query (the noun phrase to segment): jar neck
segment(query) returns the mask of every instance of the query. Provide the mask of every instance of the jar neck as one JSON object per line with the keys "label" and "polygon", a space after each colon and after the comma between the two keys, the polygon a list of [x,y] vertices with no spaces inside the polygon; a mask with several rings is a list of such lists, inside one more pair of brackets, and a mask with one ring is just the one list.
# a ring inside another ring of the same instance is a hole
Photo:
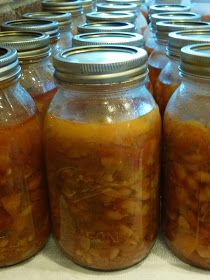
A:
{"label": "jar neck", "polygon": [[21,65],[37,64],[38,62],[39,64],[42,63],[40,64],[48,63],[50,58],[50,55],[49,55],[45,57],[43,57],[39,59],[36,58],[36,59],[31,58],[29,61],[29,59],[25,60],[19,60]]}
{"label": "jar neck", "polygon": [[155,40],[157,44],[158,44],[165,47],[167,46],[167,40],[158,39],[157,36],[155,38],[157,39]]}
{"label": "jar neck", "polygon": [[7,81],[0,82],[0,96],[1,94],[1,90],[13,88],[19,84],[19,82],[20,78],[17,78]]}
{"label": "jar neck", "polygon": [[183,74],[185,75],[182,78],[182,88],[183,86],[186,90],[189,89],[190,95],[194,95],[192,94],[199,95],[205,95],[209,96],[210,94],[209,90],[210,78],[204,78],[197,76],[192,76],[187,74]]}
{"label": "jar neck", "polygon": [[147,80],[147,76],[145,76],[144,79],[138,80],[140,79],[135,79],[135,80],[118,83],[106,84],[77,84],[69,83],[58,80],[57,79],[57,83],[61,85],[62,87],[67,89],[68,90],[70,86],[72,90],[89,94],[93,94],[94,96],[94,92],[101,92],[102,95],[113,95],[114,92],[117,93],[124,90],[137,87],[144,87]]}

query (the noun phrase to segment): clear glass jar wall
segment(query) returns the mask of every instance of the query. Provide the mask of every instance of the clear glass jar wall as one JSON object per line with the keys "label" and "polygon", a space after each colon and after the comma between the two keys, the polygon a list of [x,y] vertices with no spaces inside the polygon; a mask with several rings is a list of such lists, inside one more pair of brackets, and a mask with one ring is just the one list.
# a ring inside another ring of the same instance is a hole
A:
{"label": "clear glass jar wall", "polygon": [[[133,265],[146,257],[154,243],[157,234],[158,218],[158,188],[160,137],[160,118],[159,111],[152,97],[144,85],[143,77],[146,73],[146,52],[141,49],[129,47],[115,47],[82,47],[83,53],[81,57],[75,49],[66,51],[69,63],[63,65],[68,71],[67,77],[61,82],[62,77],[59,73],[59,64],[55,60],[56,76],[59,82],[59,89],[49,108],[45,125],[45,147],[54,236],[62,249],[73,261],[83,266],[103,270],[112,270],[121,269]],[[113,78],[105,81],[103,74],[101,86],[97,84],[98,74],[94,72],[95,67],[90,67],[90,73],[85,73],[93,78],[92,83],[88,84],[83,75],[78,76],[77,69],[84,69],[79,63],[74,64],[76,57],[80,59],[80,63],[85,62],[85,50],[90,64],[90,57],[93,65],[104,59],[107,70],[111,66],[121,83],[115,82]],[[126,58],[129,69],[134,69],[136,62],[129,63],[129,59],[137,52],[141,59],[142,82],[135,79],[130,81],[124,80],[116,70],[119,62]],[[107,54],[109,54],[109,58],[107,62]],[[114,54],[115,63],[112,58]]]}

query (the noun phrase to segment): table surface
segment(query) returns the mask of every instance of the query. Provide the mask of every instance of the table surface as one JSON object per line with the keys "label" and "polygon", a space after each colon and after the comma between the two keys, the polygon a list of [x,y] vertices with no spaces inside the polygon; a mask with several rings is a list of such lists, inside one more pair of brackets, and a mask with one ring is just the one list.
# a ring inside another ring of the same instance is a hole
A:
{"label": "table surface", "polygon": [[0,271],[0,279],[9,280],[38,280],[42,279],[47,280],[105,280],[149,280],[210,280],[210,272],[192,267],[184,263],[177,258],[168,250],[163,241],[159,238],[148,257],[141,263],[125,270],[114,272],[100,272],[84,269],[73,263],[60,252],[52,238],[51,238],[45,248],[38,254],[36,256],[25,262],[8,268],[2,268]]}

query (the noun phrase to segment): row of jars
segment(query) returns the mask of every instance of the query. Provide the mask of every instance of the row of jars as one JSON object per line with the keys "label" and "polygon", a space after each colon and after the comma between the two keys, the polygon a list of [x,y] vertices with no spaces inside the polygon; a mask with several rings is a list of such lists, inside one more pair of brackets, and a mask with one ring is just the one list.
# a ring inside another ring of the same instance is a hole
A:
{"label": "row of jars", "polygon": [[[113,270],[128,267],[140,261],[147,256],[155,241],[158,227],[160,151],[161,120],[158,107],[148,90],[147,67],[147,52],[141,48],[144,39],[140,34],[130,33],[132,40],[127,42],[126,46],[86,46],[66,50],[54,55],[55,79],[52,78],[52,65],[50,61],[49,35],[26,31],[0,32],[0,42],[4,44],[0,49],[1,125],[2,137],[0,143],[1,152],[0,157],[0,266],[11,265],[30,257],[43,247],[49,234],[49,219],[47,206],[45,168],[43,157],[42,139],[44,144],[53,233],[62,250],[75,262],[87,267],[103,270]],[[194,265],[210,269],[209,237],[209,211],[208,130],[208,90],[210,45],[196,45],[180,48],[191,43],[200,42],[194,39],[196,31],[182,31],[169,34],[172,38],[172,50],[181,55],[181,74],[179,80],[183,82],[171,99],[167,108],[164,121],[163,146],[164,153],[163,160],[164,189],[163,194],[163,231],[168,244],[179,257]],[[176,38],[187,35],[182,32],[190,33],[192,42],[185,38],[185,43],[181,44]],[[23,72],[22,77],[16,51],[5,46],[5,36],[7,36],[7,46],[16,47]],[[209,31],[201,30],[199,34],[205,37],[201,42],[207,42]],[[79,46],[83,35],[74,36],[74,44]],[[200,18],[196,15],[192,14],[194,20]],[[104,35],[104,42],[110,36]],[[120,38],[122,45],[125,38]]]}

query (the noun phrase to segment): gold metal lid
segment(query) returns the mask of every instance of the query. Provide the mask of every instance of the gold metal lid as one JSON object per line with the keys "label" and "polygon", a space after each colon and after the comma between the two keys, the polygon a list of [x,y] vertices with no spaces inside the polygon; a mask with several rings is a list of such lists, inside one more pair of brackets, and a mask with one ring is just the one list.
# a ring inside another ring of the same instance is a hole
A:
{"label": "gold metal lid", "polygon": [[72,41],[73,47],[79,46],[98,45],[119,45],[128,46],[143,47],[144,43],[144,39],[143,36],[137,33],[117,32],[102,32],[100,33],[89,33],[74,35]]}
{"label": "gold metal lid", "polygon": [[186,46],[181,49],[181,61],[180,70],[182,75],[186,75],[197,76],[204,78],[210,78],[210,45],[209,43],[207,44],[200,44],[190,45]]}
{"label": "gold metal lid", "polygon": [[164,40],[168,40],[168,34],[171,32],[185,30],[195,30],[210,29],[210,22],[196,21],[179,21],[177,22],[172,20],[170,21],[161,21],[156,23],[156,35],[158,39]]}
{"label": "gold metal lid", "polygon": [[44,11],[57,12],[70,12],[72,15],[72,17],[77,16],[83,13],[82,1],[78,0],[46,0],[42,1],[42,7]]}
{"label": "gold metal lid", "polygon": [[100,32],[133,32],[135,31],[135,27],[134,24],[126,22],[119,22],[115,21],[113,22],[95,22],[85,23],[78,26],[78,33],[83,33]]}
{"label": "gold metal lid", "polygon": [[28,31],[43,32],[50,36],[50,40],[51,39],[59,40],[60,36],[60,33],[58,27],[59,27],[58,22],[49,20],[37,19],[19,19],[21,20],[16,20],[8,21],[4,22],[1,26],[3,31]]}
{"label": "gold metal lid", "polygon": [[21,75],[21,70],[18,59],[17,52],[14,48],[9,48],[2,46],[0,46],[0,83],[3,82],[8,82],[15,79],[19,79]]}
{"label": "gold metal lid", "polygon": [[0,45],[6,47],[11,47],[16,49],[18,53],[18,55],[19,61],[24,63],[24,61],[33,60],[37,60],[50,56],[50,42],[49,35],[48,35],[44,33],[33,32],[19,31],[7,31],[3,32],[0,32]]}
{"label": "gold metal lid", "polygon": [[58,12],[47,12],[41,11],[43,12],[35,12],[27,13],[23,14],[23,18],[28,19],[45,19],[50,20],[57,21],[59,25],[60,30],[61,29],[67,26],[70,26],[72,22],[72,17],[70,13]]}
{"label": "gold metal lid", "polygon": [[133,3],[138,7],[140,7],[142,5],[143,1],[141,0],[107,0],[104,2],[116,4],[125,3]]}
{"label": "gold metal lid", "polygon": [[123,3],[99,3],[96,5],[97,9],[97,11],[101,12],[112,11],[126,11],[130,12],[137,13],[137,5],[133,3],[125,3],[121,2]]}
{"label": "gold metal lid", "polygon": [[65,50],[57,55],[53,58],[55,70],[55,77],[60,80],[70,83],[85,84],[104,84],[124,82],[135,79],[143,80],[147,74],[147,62],[148,58],[147,53],[144,49],[128,46],[119,46],[115,45],[111,46],[104,45],[98,46],[93,45],[93,46],[78,47]]}
{"label": "gold metal lid", "polygon": [[134,23],[136,19],[136,15],[134,13],[128,12],[111,11],[109,12],[97,12],[87,13],[86,16],[87,22],[91,22],[112,21],[120,21]]}
{"label": "gold metal lid", "polygon": [[151,17],[151,26],[153,30],[156,30],[156,23],[160,21],[165,21],[172,20],[177,22],[178,21],[198,21],[202,18],[201,17],[199,14],[187,12],[163,12],[165,13],[152,14]]}
{"label": "gold metal lid", "polygon": [[174,57],[180,57],[181,53],[181,48],[185,46],[193,44],[206,43],[210,43],[210,30],[184,30],[186,31],[181,31],[173,32],[169,33],[168,41],[167,54],[168,55]]}
{"label": "gold metal lid", "polygon": [[191,7],[186,5],[170,4],[158,4],[150,6],[150,15],[164,12],[189,12],[191,9]]}

